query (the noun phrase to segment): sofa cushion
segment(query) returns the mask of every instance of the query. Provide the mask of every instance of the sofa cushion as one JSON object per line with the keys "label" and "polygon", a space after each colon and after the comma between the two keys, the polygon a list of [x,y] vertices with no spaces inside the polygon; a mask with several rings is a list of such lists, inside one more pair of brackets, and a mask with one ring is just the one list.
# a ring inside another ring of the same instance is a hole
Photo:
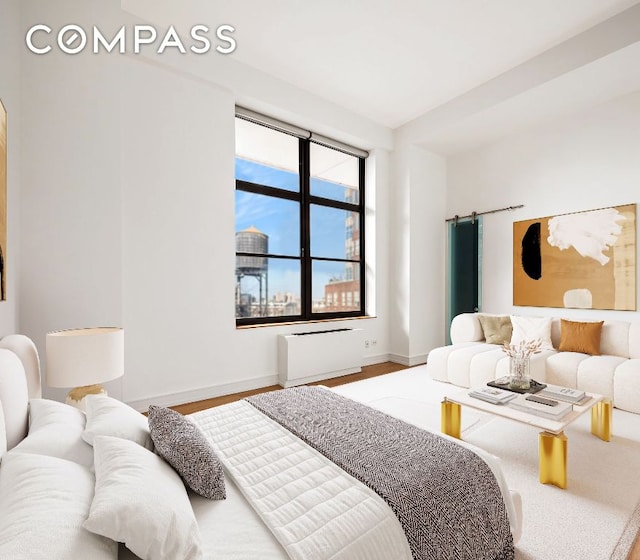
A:
{"label": "sofa cushion", "polygon": [[449,356],[458,349],[473,346],[484,346],[484,343],[476,342],[463,342],[457,344],[449,345],[432,349],[428,355],[426,367],[427,374],[432,378],[439,381],[449,382],[449,366],[448,364]]}
{"label": "sofa cushion", "polygon": [[616,369],[614,380],[615,407],[634,413],[640,414],[640,359],[636,358],[632,358],[621,363]]}
{"label": "sofa cushion", "polygon": [[471,382],[470,375],[472,360],[479,354],[493,351],[500,348],[494,345],[484,343],[471,346],[458,348],[453,352],[449,354],[448,363],[448,382],[464,387],[470,387]]}
{"label": "sofa cushion", "polygon": [[469,380],[470,387],[477,387],[495,379],[500,376],[496,374],[499,365],[502,361],[508,363],[509,359],[499,346],[494,350],[481,353],[474,356],[470,363]]}
{"label": "sofa cushion", "polygon": [[510,316],[501,316],[485,315],[479,314],[478,319],[482,327],[486,343],[503,345],[502,344],[511,342],[512,330],[512,326]]}
{"label": "sofa cushion", "polygon": [[608,320],[604,322],[601,335],[600,350],[602,355],[611,355],[626,358],[630,358],[630,328],[633,324],[628,322],[618,321],[610,321]]}
{"label": "sofa cushion", "polygon": [[591,356],[579,363],[577,372],[576,387],[585,391],[600,394],[609,399],[614,399],[614,376],[616,373],[616,368],[628,360],[617,356],[603,356]]}
{"label": "sofa cushion", "polygon": [[541,344],[540,349],[554,349],[551,339],[551,318],[546,317],[542,318],[534,317],[511,316],[511,320],[513,329],[512,337],[510,341],[512,345],[517,345],[522,342],[526,342],[540,340]]}
{"label": "sofa cushion", "polygon": [[629,340],[628,344],[629,350],[629,357],[631,358],[640,359],[640,323],[631,323],[629,329]]}
{"label": "sofa cushion", "polygon": [[559,352],[546,358],[546,383],[568,387],[576,387],[578,367],[581,362],[590,357],[586,354],[569,352]]}
{"label": "sofa cushion", "polygon": [[480,342],[484,341],[484,334],[478,318],[479,314],[475,313],[463,313],[454,317],[451,323],[450,332],[451,343],[455,345],[455,344],[463,342]]}
{"label": "sofa cushion", "polygon": [[565,352],[577,352],[596,356],[600,355],[600,344],[602,328],[604,321],[596,322],[579,322],[561,319],[561,338],[558,350]]}

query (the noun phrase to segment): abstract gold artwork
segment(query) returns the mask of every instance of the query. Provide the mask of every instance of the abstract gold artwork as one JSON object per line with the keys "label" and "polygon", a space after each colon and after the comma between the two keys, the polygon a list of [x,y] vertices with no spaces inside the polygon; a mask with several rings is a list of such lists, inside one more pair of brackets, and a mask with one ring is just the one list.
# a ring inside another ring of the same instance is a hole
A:
{"label": "abstract gold artwork", "polygon": [[513,304],[520,306],[622,310],[636,311],[636,204],[619,206],[522,221],[513,223]]}

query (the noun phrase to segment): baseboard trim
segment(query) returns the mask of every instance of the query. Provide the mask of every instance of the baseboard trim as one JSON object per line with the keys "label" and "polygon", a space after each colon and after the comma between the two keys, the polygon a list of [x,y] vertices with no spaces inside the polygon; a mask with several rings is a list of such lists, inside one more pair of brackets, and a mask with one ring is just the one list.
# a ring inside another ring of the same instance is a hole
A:
{"label": "baseboard trim", "polygon": [[393,354],[389,354],[389,360],[395,363],[398,363],[410,367],[421,365],[426,363],[428,354],[425,354],[413,356],[408,356],[396,354],[391,353]]}
{"label": "baseboard trim", "polygon": [[362,371],[361,367],[355,367],[351,368],[347,368],[331,372],[323,373],[297,378],[293,380],[280,379],[279,383],[282,387],[287,388],[331,379],[336,377],[340,377],[360,372]]}
{"label": "baseboard trim", "polygon": [[199,401],[222,396],[271,386],[279,384],[278,374],[253,378],[242,381],[224,384],[192,390],[155,396],[137,400],[126,401],[130,406],[139,411],[143,412],[147,411],[150,404],[161,406],[172,406]]}
{"label": "baseboard trim", "polygon": [[387,353],[386,354],[382,354],[371,356],[365,356],[362,363],[363,367],[375,365],[391,361],[391,355]]}

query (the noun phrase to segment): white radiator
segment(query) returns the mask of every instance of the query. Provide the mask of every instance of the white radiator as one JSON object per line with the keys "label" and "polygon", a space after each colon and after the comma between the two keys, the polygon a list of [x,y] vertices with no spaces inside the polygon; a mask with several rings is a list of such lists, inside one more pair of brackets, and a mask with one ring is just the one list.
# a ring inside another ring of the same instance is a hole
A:
{"label": "white radiator", "polygon": [[280,385],[288,387],[344,375],[361,371],[363,356],[364,342],[362,329],[338,329],[334,330],[278,336],[278,368]]}

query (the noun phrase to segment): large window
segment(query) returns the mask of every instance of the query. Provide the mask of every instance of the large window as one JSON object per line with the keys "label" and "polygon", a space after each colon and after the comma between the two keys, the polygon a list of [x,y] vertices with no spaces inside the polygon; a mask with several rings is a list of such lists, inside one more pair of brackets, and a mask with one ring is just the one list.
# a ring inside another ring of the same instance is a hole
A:
{"label": "large window", "polygon": [[236,120],[236,320],[239,325],[360,316],[364,314],[364,174],[366,153],[243,109],[238,108]]}

